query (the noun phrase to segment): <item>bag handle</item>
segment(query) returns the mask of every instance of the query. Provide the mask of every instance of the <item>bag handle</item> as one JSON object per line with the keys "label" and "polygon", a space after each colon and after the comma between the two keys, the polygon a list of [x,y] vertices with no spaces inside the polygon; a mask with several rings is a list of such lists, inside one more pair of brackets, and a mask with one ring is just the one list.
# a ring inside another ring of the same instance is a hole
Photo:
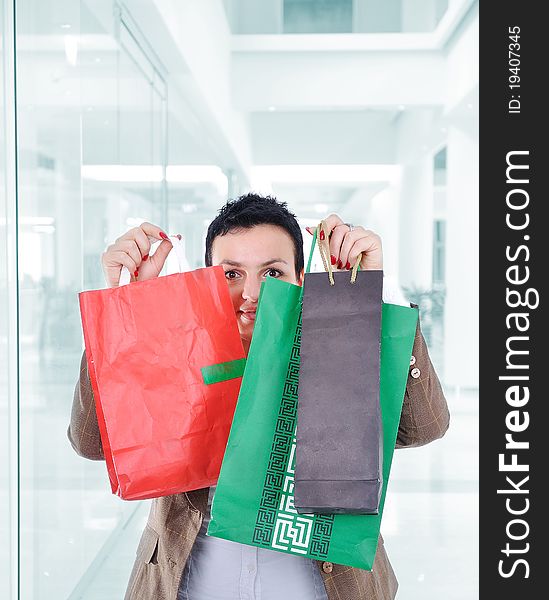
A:
{"label": "bag handle", "polygon": [[[177,257],[179,268],[179,272],[183,272],[185,261],[185,253],[183,243],[176,235],[170,235],[169,238],[172,244],[172,251],[175,251]],[[131,277],[130,273],[127,267],[123,266],[121,270],[119,281],[119,287],[126,285],[130,283]],[[151,242],[156,242],[157,240],[148,236]]]}
{"label": "bag handle", "polygon": [[[333,270],[331,262],[329,246],[329,232],[324,221],[322,221],[315,229],[311,246],[306,272],[309,274],[315,246],[317,242],[325,271],[328,273],[330,283],[331,287],[335,285],[333,274]],[[357,272],[359,268],[362,257],[362,252],[358,257],[352,269],[350,283],[354,284],[356,280]],[[323,239],[321,239],[320,232],[323,232]]]}

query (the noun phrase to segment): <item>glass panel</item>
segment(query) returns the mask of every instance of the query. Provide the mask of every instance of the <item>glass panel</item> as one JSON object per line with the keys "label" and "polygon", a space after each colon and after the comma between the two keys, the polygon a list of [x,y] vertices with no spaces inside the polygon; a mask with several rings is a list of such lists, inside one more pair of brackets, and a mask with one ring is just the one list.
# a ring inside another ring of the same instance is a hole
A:
{"label": "glass panel", "polygon": [[[145,58],[129,46],[128,35],[110,0],[95,0],[87,2],[24,0],[17,1],[19,139],[18,144],[19,168],[21,387],[21,507],[22,599],[122,597],[135,554],[136,540],[125,538],[128,547],[116,551],[120,532],[136,514],[141,518],[149,503],[124,503],[111,494],[104,462],[90,462],[76,455],[67,438],[73,391],[79,371],[82,341],[77,292],[85,289],[105,287],[99,259],[106,246],[140,219],[161,223],[164,211],[163,146],[165,102],[160,96],[163,84]],[[128,181],[123,168],[130,166],[146,176]],[[104,561],[107,554],[114,560]]]}
{"label": "glass panel", "polygon": [[[194,269],[204,266],[204,250],[207,227],[226,200],[229,193],[229,183],[227,175],[219,164],[219,152],[206,127],[199,123],[196,118],[180,108],[184,103],[172,93],[168,115],[169,164],[167,173],[168,189],[168,219],[171,233],[180,233],[183,237],[186,255],[186,268]],[[229,173],[231,180],[231,194],[237,194],[238,182],[234,173]],[[167,267],[170,272],[177,268],[172,261]]]}
{"label": "glass panel", "polygon": [[261,0],[223,0],[225,11],[230,29],[235,34],[292,34],[381,33],[394,33],[433,32],[448,9],[448,0],[361,0]]}
{"label": "glass panel", "polygon": [[16,560],[11,547],[10,506],[10,472],[11,468],[9,446],[9,378],[8,341],[9,337],[8,258],[7,247],[8,241],[7,230],[7,221],[8,213],[6,180],[7,168],[6,162],[7,142],[6,135],[8,91],[8,86],[13,87],[13,83],[8,80],[5,64],[8,57],[5,51],[7,28],[10,24],[6,22],[6,0],[0,0],[0,244],[1,248],[0,255],[0,465],[0,531],[0,597],[10,598],[11,560]]}
{"label": "glass panel", "polygon": [[[122,49],[101,53],[97,51],[87,58],[90,68],[83,104],[82,121],[82,164],[83,221],[86,225],[84,240],[84,289],[101,288],[105,285],[99,257],[106,247],[127,230],[144,221],[156,223],[164,222],[163,163],[165,159],[163,149],[163,122],[165,111],[165,103],[161,94],[164,84],[155,80],[153,69],[122,23],[117,31]],[[99,82],[103,93],[96,93]]]}
{"label": "glass panel", "polygon": [[350,33],[353,29],[353,0],[284,0],[284,33]]}
{"label": "glass panel", "polygon": [[438,220],[434,222],[434,241],[433,264],[433,283],[443,285],[445,280],[445,221]]}

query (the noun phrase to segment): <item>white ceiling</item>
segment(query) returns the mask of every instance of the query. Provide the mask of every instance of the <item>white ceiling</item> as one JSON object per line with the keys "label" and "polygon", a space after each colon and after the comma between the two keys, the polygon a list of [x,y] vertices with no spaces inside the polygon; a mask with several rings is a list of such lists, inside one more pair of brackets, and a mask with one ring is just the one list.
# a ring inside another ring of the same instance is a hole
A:
{"label": "white ceiling", "polygon": [[[242,118],[243,128],[218,128],[224,117],[196,82],[191,59],[179,52],[178,40],[170,33],[158,7],[167,3],[163,0],[145,2],[127,1],[129,8],[145,7],[150,18],[140,21],[150,46],[166,66],[169,92],[168,150],[170,164],[214,164],[230,168],[235,156],[230,149],[237,136],[246,136],[252,165],[303,164],[316,165],[391,164],[398,163],[399,125],[402,116],[413,117],[415,112],[441,112],[445,98],[443,79],[444,56],[429,48],[428,55],[410,53],[409,59],[423,79],[403,68],[404,62],[391,59],[402,67],[398,73],[388,71],[392,53],[386,49],[383,58],[366,49],[351,57],[350,51],[319,54],[274,51],[266,54],[236,45],[229,68],[222,75],[229,79],[231,109]],[[35,14],[19,14],[19,111],[27,120],[21,130],[23,142],[68,163],[103,164],[154,164],[159,162],[162,149],[157,141],[163,124],[160,101],[133,61],[118,48],[112,33],[112,4],[110,0],[76,3],[65,0],[36,4]],[[306,181],[302,184],[273,184],[273,191],[314,217],[316,206],[324,204],[337,211],[357,189],[357,185],[343,184],[317,185]],[[217,201],[217,195],[209,189],[182,185],[173,186],[175,201],[188,202],[192,194],[206,198],[206,204]],[[77,65],[68,64],[66,35],[79,35]],[[382,182],[361,185],[366,196],[378,193]],[[469,115],[463,106],[479,101],[474,95],[454,108]],[[360,64],[375,65],[367,77]],[[337,77],[345,81],[345,89],[337,87]],[[135,190],[146,194],[146,186],[135,185]],[[279,48],[281,40],[268,42]],[[399,100],[411,98],[415,99],[409,104]],[[306,81],[318,86],[313,91]]]}

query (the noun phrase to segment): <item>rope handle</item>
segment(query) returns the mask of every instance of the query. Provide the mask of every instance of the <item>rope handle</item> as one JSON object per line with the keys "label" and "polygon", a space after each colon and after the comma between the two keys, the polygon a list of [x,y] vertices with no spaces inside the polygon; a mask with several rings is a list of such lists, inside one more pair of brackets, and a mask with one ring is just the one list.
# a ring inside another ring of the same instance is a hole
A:
{"label": "rope handle", "polygon": [[[335,285],[333,274],[333,268],[331,262],[329,244],[329,232],[324,221],[321,221],[315,232],[315,236],[313,240],[313,246],[311,250],[311,254],[314,247],[315,238],[316,239],[325,271],[328,272],[329,279],[331,287]],[[351,276],[350,283],[353,284],[356,282],[357,272],[359,268],[362,257],[362,253],[359,254],[351,272]],[[324,234],[322,239],[320,232]]]}

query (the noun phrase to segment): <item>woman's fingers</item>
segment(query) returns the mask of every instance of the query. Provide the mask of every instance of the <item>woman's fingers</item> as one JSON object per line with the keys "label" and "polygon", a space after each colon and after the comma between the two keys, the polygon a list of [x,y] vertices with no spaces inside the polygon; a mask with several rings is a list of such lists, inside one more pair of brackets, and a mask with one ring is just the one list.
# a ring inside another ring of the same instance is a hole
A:
{"label": "woman's fingers", "polygon": [[149,223],[145,222],[139,226],[131,229],[124,233],[121,237],[117,239],[115,243],[122,242],[129,240],[134,241],[139,249],[142,257],[148,256],[150,251],[151,243],[151,239],[153,241],[166,239],[166,235],[159,227]]}
{"label": "woman's fingers", "polygon": [[[140,229],[141,233],[147,240],[148,247],[147,254],[143,255],[143,261],[148,260],[142,264],[139,272],[139,280],[143,280],[158,276],[164,265],[167,257],[173,247],[172,243],[166,233],[159,227],[153,224],[147,222],[143,222],[138,229]],[[149,257],[150,243],[150,239],[161,240],[161,242],[152,256]],[[178,236],[180,240],[182,236]]]}
{"label": "woman's fingers", "polygon": [[339,269],[345,269],[346,265],[347,255],[342,252],[344,246],[346,237],[349,232],[349,227],[343,223],[339,223],[332,229],[329,243],[332,265],[336,266]]}
{"label": "woman's fingers", "polygon": [[124,251],[118,251],[114,253],[113,258],[115,258],[117,264],[124,266],[128,269],[131,275],[133,275],[137,269],[138,265],[135,260],[131,259],[133,258]]}
{"label": "woman's fingers", "polygon": [[135,263],[138,268],[142,261],[142,255],[137,243],[135,239],[123,239],[116,244],[116,251],[122,251],[128,254]]}
{"label": "woman's fingers", "polygon": [[140,270],[140,279],[147,276],[149,271],[155,274],[151,276],[158,276],[162,269],[168,255],[173,247],[171,242],[168,240],[163,240],[156,249],[156,250],[146,263],[145,262]]}
{"label": "woman's fingers", "polygon": [[151,237],[157,240],[164,240],[168,239],[167,234],[159,227],[155,225],[148,222],[144,222],[139,226],[146,235]]}
{"label": "woman's fingers", "polygon": [[[363,254],[360,265],[362,269],[383,269],[383,260],[381,238],[375,233],[360,226],[354,226],[351,232],[349,225],[348,227],[337,214],[332,214],[324,219],[325,228],[329,233],[330,260],[334,267],[340,269],[352,269],[359,255]],[[306,229],[312,234],[311,228]]]}
{"label": "woman's fingers", "polygon": [[380,236],[369,230],[365,230],[361,227],[356,227],[347,237],[343,246],[343,250],[346,254],[347,259],[346,268],[352,268],[356,262],[361,253],[362,257],[360,264],[361,269],[366,270],[381,270],[383,266],[382,246]]}
{"label": "woman's fingers", "polygon": [[356,262],[357,256],[352,257],[350,254],[351,249],[357,240],[365,237],[366,232],[363,227],[358,226],[353,228],[353,231],[350,231],[349,227],[345,225],[346,233],[341,247],[340,254],[345,269],[353,268],[354,263],[352,259]]}
{"label": "woman's fingers", "polygon": [[337,214],[333,213],[324,219],[325,227],[328,231],[329,232],[333,232],[334,228],[339,225],[340,225],[344,224],[342,220]]}
{"label": "woman's fingers", "polygon": [[[138,280],[145,280],[158,276],[172,247],[172,243],[165,232],[160,227],[144,221],[140,226],[129,230],[108,247],[102,256],[102,263],[107,283],[111,287],[117,287],[119,282],[121,267],[128,267],[133,281],[138,274]],[[161,242],[152,257],[149,257],[152,242],[157,240]]]}
{"label": "woman's fingers", "polygon": [[122,267],[125,266],[129,271],[132,278],[137,268],[137,264],[129,254],[123,250],[118,250],[113,246],[109,247],[102,257],[102,264],[108,287],[118,287]]}
{"label": "woman's fingers", "polygon": [[355,226],[351,229],[338,215],[332,214],[324,219],[325,227],[330,233],[329,239],[330,243],[331,262],[337,269],[352,269],[359,255],[362,254],[361,269],[383,269],[383,263],[381,239],[377,234],[360,226]]}
{"label": "woman's fingers", "polygon": [[344,232],[342,229],[343,222],[341,218],[334,213],[323,219],[324,225],[324,231],[320,233],[321,240],[325,230],[327,231],[329,240],[330,256],[331,263],[334,268],[340,268],[344,267],[339,259],[339,251],[343,240]]}
{"label": "woman's fingers", "polygon": [[127,252],[113,245],[108,247],[102,258],[102,263],[105,268],[118,268],[121,266],[126,266],[132,274],[137,268],[138,264]]}
{"label": "woman's fingers", "polygon": [[146,260],[145,257],[148,258],[150,250],[151,244],[149,237],[141,227],[137,227],[135,230],[135,237],[134,239],[139,249],[142,259]]}

